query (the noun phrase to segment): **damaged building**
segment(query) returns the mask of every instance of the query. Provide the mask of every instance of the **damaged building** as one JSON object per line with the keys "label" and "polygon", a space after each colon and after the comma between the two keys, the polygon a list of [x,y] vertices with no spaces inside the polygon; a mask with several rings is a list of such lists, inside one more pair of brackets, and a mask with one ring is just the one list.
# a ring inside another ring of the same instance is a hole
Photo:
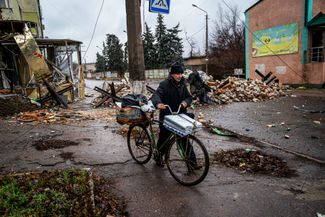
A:
{"label": "damaged building", "polygon": [[40,104],[51,98],[66,107],[68,102],[84,97],[84,78],[81,57],[81,46],[82,42],[68,39],[53,39],[45,38],[43,33],[44,27],[42,23],[42,17],[40,4],[39,0],[0,0],[0,88],[2,99],[4,99],[6,94],[14,95],[12,94],[24,95]]}
{"label": "damaged building", "polygon": [[325,64],[324,60],[325,46],[325,0],[260,0],[245,11],[246,23],[245,39],[246,41],[246,79],[257,79],[266,76],[279,79],[282,83],[289,84],[311,84],[315,86],[325,85]]}

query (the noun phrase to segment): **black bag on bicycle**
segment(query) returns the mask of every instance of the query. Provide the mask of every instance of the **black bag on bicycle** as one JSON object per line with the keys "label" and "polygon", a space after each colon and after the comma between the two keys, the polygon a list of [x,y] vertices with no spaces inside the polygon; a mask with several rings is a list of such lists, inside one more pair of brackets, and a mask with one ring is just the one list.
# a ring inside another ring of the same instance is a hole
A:
{"label": "black bag on bicycle", "polygon": [[122,106],[121,104],[122,108],[124,108],[134,106],[140,106],[140,103],[142,103],[146,104],[148,102],[147,97],[142,94],[129,94],[123,97],[122,98]]}

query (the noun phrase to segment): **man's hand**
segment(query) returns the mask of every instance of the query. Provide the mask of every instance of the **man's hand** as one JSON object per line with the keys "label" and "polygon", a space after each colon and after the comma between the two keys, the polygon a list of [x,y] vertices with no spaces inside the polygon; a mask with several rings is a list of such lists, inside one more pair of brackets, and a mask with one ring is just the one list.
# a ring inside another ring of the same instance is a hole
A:
{"label": "man's hand", "polygon": [[185,108],[187,107],[187,103],[184,101],[182,101],[181,104],[182,107]]}
{"label": "man's hand", "polygon": [[165,104],[161,103],[159,103],[158,105],[157,103],[157,108],[162,110],[166,109],[166,108]]}

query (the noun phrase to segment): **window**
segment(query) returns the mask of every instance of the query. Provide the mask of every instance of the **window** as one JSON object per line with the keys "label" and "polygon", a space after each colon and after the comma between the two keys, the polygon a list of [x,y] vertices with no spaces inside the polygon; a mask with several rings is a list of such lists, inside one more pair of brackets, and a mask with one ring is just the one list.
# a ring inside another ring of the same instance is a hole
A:
{"label": "window", "polygon": [[323,41],[324,41],[323,37],[324,33],[324,30],[320,29],[313,29],[312,32],[312,46],[310,49],[310,61],[313,62],[323,62],[324,60],[324,46]]}

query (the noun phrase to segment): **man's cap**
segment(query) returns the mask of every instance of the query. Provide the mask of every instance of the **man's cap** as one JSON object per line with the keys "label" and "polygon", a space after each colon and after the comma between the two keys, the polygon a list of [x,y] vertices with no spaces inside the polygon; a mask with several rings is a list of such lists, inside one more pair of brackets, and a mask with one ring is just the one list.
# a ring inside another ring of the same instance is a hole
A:
{"label": "man's cap", "polygon": [[176,63],[172,65],[170,70],[170,74],[175,74],[182,73],[183,75],[184,71],[182,67],[179,63]]}

